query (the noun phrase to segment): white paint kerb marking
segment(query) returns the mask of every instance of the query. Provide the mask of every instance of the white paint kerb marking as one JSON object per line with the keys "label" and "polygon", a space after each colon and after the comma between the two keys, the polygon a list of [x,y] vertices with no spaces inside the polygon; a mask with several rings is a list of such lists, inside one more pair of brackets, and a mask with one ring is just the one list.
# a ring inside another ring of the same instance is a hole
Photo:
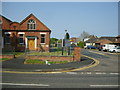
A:
{"label": "white paint kerb marking", "polygon": [[27,86],[49,86],[51,85],[43,84],[25,84],[13,83],[0,83],[2,85],[14,85]]}
{"label": "white paint kerb marking", "polygon": [[120,86],[120,85],[89,85],[92,87],[116,87]]}

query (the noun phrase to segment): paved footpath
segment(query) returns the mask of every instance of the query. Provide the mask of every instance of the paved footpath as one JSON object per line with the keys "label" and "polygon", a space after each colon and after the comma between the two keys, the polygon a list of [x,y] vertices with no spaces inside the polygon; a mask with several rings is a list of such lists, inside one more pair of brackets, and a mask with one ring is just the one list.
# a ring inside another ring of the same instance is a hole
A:
{"label": "paved footpath", "polygon": [[25,55],[23,55],[21,56],[7,61],[3,61],[2,64],[2,68],[3,70],[16,71],[24,71],[22,72],[26,71],[24,72],[28,71],[26,72],[41,71],[56,71],[65,70],[69,70],[82,67],[89,65],[94,62],[93,61],[93,60],[86,57],[81,57],[81,61],[75,62],[71,62],[64,64],[53,64],[49,65],[43,64],[23,64],[25,59]]}

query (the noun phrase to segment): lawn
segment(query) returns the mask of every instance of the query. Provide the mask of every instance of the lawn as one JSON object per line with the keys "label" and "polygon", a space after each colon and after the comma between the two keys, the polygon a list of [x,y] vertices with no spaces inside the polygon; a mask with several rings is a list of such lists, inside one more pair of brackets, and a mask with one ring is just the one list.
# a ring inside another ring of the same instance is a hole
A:
{"label": "lawn", "polygon": [[14,52],[13,55],[14,53],[15,57],[18,57],[24,54],[24,52]]}
{"label": "lawn", "polygon": [[[46,64],[46,61],[39,60],[37,59],[33,60],[31,59],[27,59],[29,60],[25,60],[24,64]],[[49,61],[50,64],[59,64],[68,63],[68,61]]]}
{"label": "lawn", "polygon": [[0,61],[4,61],[9,60],[9,58],[0,58]]}
{"label": "lawn", "polygon": [[[38,55],[51,56],[62,56],[62,51],[58,51],[54,52],[33,52],[28,55]],[[64,51],[63,54],[63,56],[68,56],[68,54],[68,53]],[[73,56],[73,53],[70,55],[69,56]]]}

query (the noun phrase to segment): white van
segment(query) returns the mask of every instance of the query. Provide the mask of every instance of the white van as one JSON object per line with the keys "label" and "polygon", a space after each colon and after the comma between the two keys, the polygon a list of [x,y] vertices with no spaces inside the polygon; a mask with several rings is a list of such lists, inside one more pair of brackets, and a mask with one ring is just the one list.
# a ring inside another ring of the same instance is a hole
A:
{"label": "white van", "polygon": [[109,51],[109,50],[114,48],[118,46],[117,45],[111,44],[107,44],[103,45],[103,49],[102,47],[103,51]]}

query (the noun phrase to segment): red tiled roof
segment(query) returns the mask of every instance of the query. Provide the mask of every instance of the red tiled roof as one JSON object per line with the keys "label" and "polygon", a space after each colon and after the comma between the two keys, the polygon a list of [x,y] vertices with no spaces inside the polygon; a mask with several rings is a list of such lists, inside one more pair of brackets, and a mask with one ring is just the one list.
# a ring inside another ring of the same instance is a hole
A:
{"label": "red tiled roof", "polygon": [[13,22],[11,20],[1,15],[0,16],[1,17],[5,19],[10,22]]}
{"label": "red tiled roof", "polygon": [[95,43],[100,43],[102,45],[110,43],[114,43],[112,41],[105,39],[103,39],[98,41]]}
{"label": "red tiled roof", "polygon": [[117,38],[120,38],[120,35],[118,35]]}

